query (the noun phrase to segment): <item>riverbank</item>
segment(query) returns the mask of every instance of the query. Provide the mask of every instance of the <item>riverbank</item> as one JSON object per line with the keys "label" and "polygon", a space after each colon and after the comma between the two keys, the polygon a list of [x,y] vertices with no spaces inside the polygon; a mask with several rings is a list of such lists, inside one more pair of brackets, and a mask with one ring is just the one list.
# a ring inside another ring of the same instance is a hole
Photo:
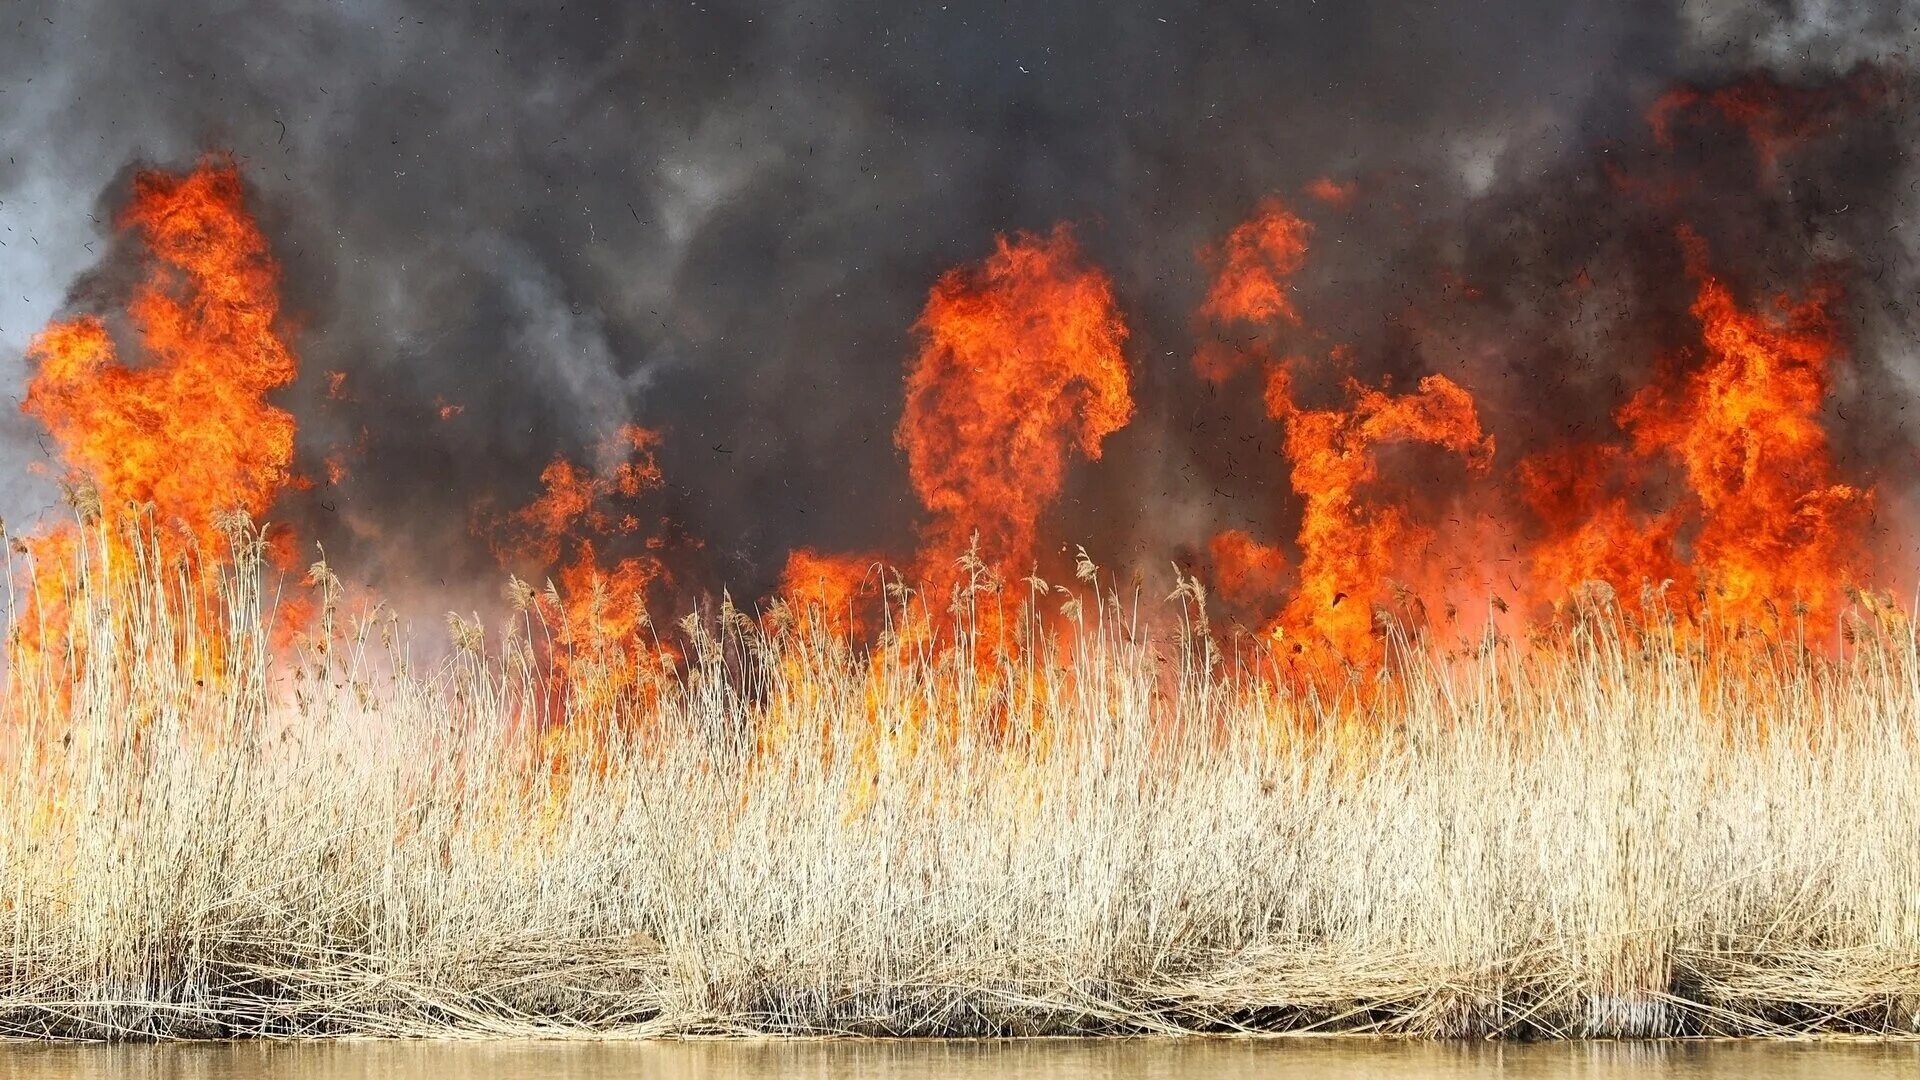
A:
{"label": "riverbank", "polygon": [[1920,1021],[1920,654],[1911,625],[1892,612],[1855,619],[1838,656],[1779,640],[1710,650],[1676,627],[1600,606],[1533,641],[1489,637],[1452,652],[1399,643],[1394,670],[1334,693],[1299,691],[1224,664],[1189,593],[1164,630],[1091,593],[1069,624],[1003,623],[1020,657],[890,639],[868,651],[793,619],[720,610],[655,639],[649,679],[583,649],[573,653],[566,713],[556,716],[535,610],[510,634],[460,634],[446,663],[416,667],[381,616],[352,620],[323,594],[311,638],[276,652],[257,565],[224,574],[218,619],[194,608],[198,589],[147,576],[136,589],[97,562],[63,586],[63,637],[13,655],[3,748],[11,790],[0,819],[0,1033],[25,1037],[530,1036],[714,1034],[1005,1035],[1354,1031],[1437,1037],[1901,1034]]}

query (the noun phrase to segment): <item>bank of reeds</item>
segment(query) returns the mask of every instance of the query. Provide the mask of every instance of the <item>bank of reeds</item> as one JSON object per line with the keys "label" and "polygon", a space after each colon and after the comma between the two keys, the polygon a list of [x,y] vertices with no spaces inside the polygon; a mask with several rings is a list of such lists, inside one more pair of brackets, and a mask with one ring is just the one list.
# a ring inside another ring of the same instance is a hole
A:
{"label": "bank of reeds", "polygon": [[[1064,644],[1024,643],[1016,662],[882,628],[877,661],[790,612],[715,612],[646,633],[618,691],[570,699],[549,684],[556,641],[526,589],[508,632],[458,623],[450,660],[416,668],[384,619],[341,612],[322,568],[316,633],[283,659],[267,641],[276,590],[239,522],[240,564],[217,573],[161,557],[162,541],[94,519],[69,565],[34,567],[38,606],[19,591],[0,754],[0,1034],[75,1037],[745,1033],[1014,1034],[1358,1029],[1426,1036],[1891,1033],[1920,1027],[1920,660],[1912,627],[1880,606],[1853,621],[1838,657],[1775,641],[1732,661],[1597,598],[1533,642],[1489,638],[1451,656],[1398,640],[1392,679],[1302,695],[1216,657],[1191,587],[1169,602],[1079,582],[1065,609],[1028,582],[964,597],[959,616],[991,603],[1011,641],[1049,626]],[[901,620],[918,600],[894,590]]]}

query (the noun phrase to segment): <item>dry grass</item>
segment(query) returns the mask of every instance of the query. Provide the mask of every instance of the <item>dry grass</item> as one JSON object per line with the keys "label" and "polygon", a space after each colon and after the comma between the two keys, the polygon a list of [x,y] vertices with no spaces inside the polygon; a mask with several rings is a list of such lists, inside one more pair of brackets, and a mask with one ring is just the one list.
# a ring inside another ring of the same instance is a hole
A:
{"label": "dry grass", "polygon": [[[1856,625],[1844,660],[1778,645],[1731,664],[1598,612],[1540,645],[1490,641],[1466,660],[1402,650],[1397,681],[1327,705],[1212,669],[1193,591],[1169,606],[1086,593],[1055,625],[1081,627],[1060,660],[977,669],[958,652],[891,646],[886,663],[725,610],[694,623],[674,672],[605,694],[565,732],[541,731],[541,622],[530,608],[508,636],[461,628],[451,660],[417,671],[385,621],[319,613],[332,627],[291,663],[269,661],[258,572],[246,557],[199,610],[195,575],[94,521],[72,566],[39,568],[38,588],[72,605],[65,636],[32,624],[34,607],[16,598],[16,623],[50,644],[13,662],[0,752],[12,790],[0,808],[0,1033],[43,1036],[640,1034],[749,1031],[943,1034],[1357,1029],[1434,1036],[1911,1031],[1920,1019],[1920,660],[1912,627],[1892,616]],[[961,618],[1022,598],[981,594]],[[1171,635],[1140,630],[1163,608]]]}

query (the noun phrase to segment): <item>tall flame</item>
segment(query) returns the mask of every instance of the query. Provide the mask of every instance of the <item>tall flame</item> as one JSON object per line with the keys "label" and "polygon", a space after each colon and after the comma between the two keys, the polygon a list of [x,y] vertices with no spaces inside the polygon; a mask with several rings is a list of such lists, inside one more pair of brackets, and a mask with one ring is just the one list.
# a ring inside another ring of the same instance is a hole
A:
{"label": "tall flame", "polygon": [[[1875,494],[1842,475],[1821,419],[1843,350],[1830,285],[1755,303],[1711,271],[1706,243],[1682,222],[1714,157],[1684,149],[1710,136],[1741,149],[1732,164],[1776,185],[1782,158],[1844,116],[1891,99],[1888,77],[1866,69],[1825,86],[1791,87],[1761,78],[1667,94],[1652,109],[1645,175],[1608,163],[1618,194],[1679,235],[1694,330],[1666,343],[1650,385],[1620,392],[1610,435],[1542,446],[1510,470],[1461,490],[1450,524],[1431,512],[1403,464],[1490,476],[1495,443],[1465,382],[1436,373],[1377,379],[1357,373],[1425,355],[1473,370],[1473,336],[1361,356],[1371,335],[1336,344],[1299,286],[1317,226],[1276,196],[1196,253],[1209,277],[1191,320],[1199,339],[1190,361],[1224,408],[1237,400],[1280,426],[1286,477],[1268,476],[1274,522],[1300,521],[1292,538],[1222,530],[1205,545],[1215,588],[1240,616],[1255,612],[1288,669],[1313,678],[1377,666],[1385,656],[1377,611],[1391,599],[1416,616],[1435,584],[1476,581],[1544,608],[1590,596],[1652,596],[1674,583],[1685,619],[1782,626],[1785,611],[1830,629],[1872,566],[1866,536]],[[1074,456],[1094,461],[1135,412],[1125,324],[1110,281],[1066,228],[997,238],[991,255],[939,277],[918,317],[896,439],[927,517],[912,570],[891,581],[867,580],[877,555],[791,551],[769,621],[839,638],[866,634],[882,613],[891,649],[921,648],[935,636],[908,617],[912,596],[964,579],[969,592],[988,594],[1019,575],[1041,593],[1042,521],[1061,494]],[[296,360],[279,325],[277,271],[230,161],[209,159],[187,173],[141,172],[120,223],[147,255],[124,312],[84,315],[51,324],[29,347],[35,368],[23,406],[56,436],[62,466],[96,484],[103,504],[147,504],[216,552],[218,511],[264,514],[291,483],[294,420],[267,398],[295,377]],[[635,500],[662,485],[654,433],[627,427],[593,467],[556,457],[541,474],[542,494],[517,510],[477,519],[504,564],[550,577],[547,589],[514,584],[523,626],[539,619],[570,707],[591,713],[661,670],[644,600],[666,574],[661,537],[645,535]],[[989,611],[967,621],[977,659],[1020,652],[1045,636]],[[1361,183],[1320,176],[1297,189],[1322,228],[1353,214]],[[1487,299],[1452,266],[1433,267],[1451,305]],[[330,484],[350,479],[346,447],[325,463]],[[433,398],[440,420],[462,424],[462,404]],[[1264,372],[1264,391],[1229,392],[1251,369]],[[345,373],[328,374],[327,397],[350,401]],[[1596,287],[1584,266],[1569,288]],[[984,695],[994,673],[976,664]]]}
{"label": "tall flame", "polygon": [[1407,552],[1418,549],[1427,532],[1403,506],[1370,498],[1365,489],[1380,477],[1376,448],[1389,442],[1424,442],[1463,456],[1472,470],[1485,472],[1495,450],[1492,437],[1482,432],[1471,394],[1441,374],[1424,377],[1413,393],[1394,395],[1347,380],[1350,406],[1310,411],[1295,404],[1288,366],[1281,364],[1270,369],[1265,401],[1270,416],[1285,423],[1291,485],[1304,501],[1298,541],[1301,557],[1298,587],[1273,626],[1312,671],[1339,661],[1365,666],[1378,662],[1383,651],[1374,630],[1373,604],[1384,596],[1391,575],[1406,564]]}
{"label": "tall flame", "polygon": [[[1445,376],[1427,375],[1412,393],[1396,395],[1345,378],[1346,406],[1310,409],[1297,402],[1294,375],[1304,360],[1294,357],[1268,363],[1264,401],[1268,416],[1284,424],[1290,486],[1302,499],[1297,581],[1290,597],[1267,628],[1299,672],[1311,675],[1330,672],[1345,664],[1368,666],[1383,653],[1373,614],[1393,575],[1406,567],[1408,554],[1431,535],[1405,508],[1370,491],[1380,478],[1377,448],[1398,441],[1430,444],[1463,456],[1474,471],[1487,471],[1493,452],[1493,438],[1483,433],[1471,394]],[[1198,315],[1219,323],[1238,321],[1271,325],[1300,325],[1304,318],[1287,293],[1288,281],[1305,263],[1311,226],[1276,198],[1268,198],[1217,247],[1200,251],[1215,275]],[[1285,555],[1235,531],[1216,534],[1209,546],[1223,592],[1231,600],[1258,602],[1258,592],[1271,592]],[[1223,361],[1218,343],[1195,358],[1202,375],[1219,383],[1244,361]],[[1231,349],[1246,359],[1261,354],[1263,343]],[[1347,358],[1345,349],[1335,349],[1335,360]]]}
{"label": "tall flame", "polygon": [[61,460],[93,482],[107,504],[151,503],[163,521],[179,521],[210,551],[216,550],[214,515],[234,508],[261,516],[291,481],[294,418],[266,400],[269,392],[293,381],[298,363],[279,326],[278,271],[265,238],[245,208],[241,180],[230,160],[207,159],[183,176],[148,170],[135,176],[133,198],[119,225],[137,232],[150,258],[127,307],[130,342],[140,362],[123,364],[106,319],[91,315],[52,324],[32,342],[28,354],[35,368],[22,408],[42,421],[58,443]]}
{"label": "tall flame", "polygon": [[[1872,493],[1839,481],[1820,416],[1840,344],[1829,311],[1834,290],[1819,286],[1800,299],[1777,295],[1767,311],[1746,311],[1707,267],[1707,248],[1696,234],[1682,229],[1681,241],[1698,288],[1691,310],[1701,329],[1700,347],[1669,358],[1659,379],[1635,393],[1615,414],[1630,444],[1575,447],[1541,453],[1522,465],[1521,480],[1528,502],[1550,528],[1534,553],[1534,577],[1548,598],[1564,596],[1585,579],[1601,580],[1617,588],[1670,581],[1699,596],[1707,612],[1736,623],[1777,626],[1789,611],[1830,626],[1850,585],[1860,584],[1867,567],[1862,533],[1872,506]],[[1687,497],[1664,507],[1636,512],[1625,492],[1644,489],[1662,461],[1676,466]]]}
{"label": "tall flame", "polygon": [[1860,541],[1871,494],[1837,481],[1826,435],[1819,421],[1839,344],[1827,308],[1834,297],[1820,288],[1801,300],[1776,296],[1771,314],[1741,310],[1724,284],[1707,272],[1705,245],[1691,233],[1682,235],[1700,291],[1692,309],[1701,326],[1705,361],[1678,380],[1643,388],[1621,411],[1620,419],[1640,453],[1661,453],[1679,462],[1697,502],[1701,521],[1692,543],[1692,559],[1720,612],[1737,619],[1759,619],[1766,601],[1797,602],[1817,621],[1828,621],[1838,608],[1844,586],[1855,582],[1863,568]]}
{"label": "tall flame", "polygon": [[906,405],[895,439],[907,453],[912,483],[932,517],[924,533],[920,563],[923,579],[945,578],[977,529],[982,557],[995,566],[1022,568],[1035,556],[1037,521],[1061,489],[1068,449],[1098,460],[1104,439],[1130,421],[1134,408],[1122,346],[1128,335],[1105,274],[1084,262],[1068,228],[1059,225],[1048,235],[997,239],[995,252],[981,265],[950,271],[938,280],[916,326],[923,343],[906,376]]}

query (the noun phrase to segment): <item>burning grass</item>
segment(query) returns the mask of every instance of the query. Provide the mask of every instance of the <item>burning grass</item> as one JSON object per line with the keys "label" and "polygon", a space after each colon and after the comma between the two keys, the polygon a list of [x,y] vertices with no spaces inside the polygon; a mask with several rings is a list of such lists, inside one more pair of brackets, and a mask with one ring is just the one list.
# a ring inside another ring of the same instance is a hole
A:
{"label": "burning grass", "polygon": [[[868,651],[779,606],[755,620],[724,605],[671,631],[651,625],[556,669],[544,603],[522,588],[515,622],[497,634],[462,622],[449,660],[420,667],[386,615],[340,611],[331,570],[314,567],[315,624],[295,655],[278,660],[269,643],[278,601],[257,532],[229,519],[224,559],[166,561],[152,528],[106,519],[85,522],[66,557],[20,576],[1,750],[13,790],[0,806],[0,1031],[39,1036],[668,1034],[697,1032],[1002,1033],[1363,1030],[1430,1036],[1912,1031],[1920,1015],[1920,646],[1911,625],[1878,600],[1856,606],[1837,657],[1776,638],[1703,645],[1657,613],[1625,614],[1594,590],[1566,622],[1523,641],[1489,637],[1451,656],[1389,631],[1387,675],[1298,694],[1248,660],[1225,663],[1191,582],[1167,603],[1088,570],[1060,612],[1042,589],[975,583],[952,614],[896,587]],[[627,681],[582,692],[610,649]],[[23,632],[57,598],[62,626]]]}

